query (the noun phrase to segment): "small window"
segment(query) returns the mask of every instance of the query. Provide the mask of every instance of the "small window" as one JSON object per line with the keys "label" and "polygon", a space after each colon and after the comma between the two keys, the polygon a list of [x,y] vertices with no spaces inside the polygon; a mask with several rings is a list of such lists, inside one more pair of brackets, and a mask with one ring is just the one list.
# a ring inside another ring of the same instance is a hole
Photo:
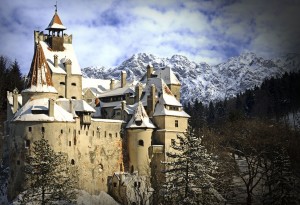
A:
{"label": "small window", "polygon": [[42,127],[41,130],[43,134],[45,131],[45,127]]}
{"label": "small window", "polygon": [[80,130],[78,130],[78,134],[80,135]]}
{"label": "small window", "polygon": [[64,97],[60,95],[59,98],[64,98]]}
{"label": "small window", "polygon": [[115,137],[117,138],[118,137],[118,133],[117,132]]}
{"label": "small window", "polygon": [[175,127],[178,127],[178,120],[175,120]]}
{"label": "small window", "polygon": [[105,138],[106,136],[106,130],[105,132]]}
{"label": "small window", "polygon": [[134,187],[137,187],[138,185],[138,183],[136,182],[134,182]]}
{"label": "small window", "polygon": [[109,137],[112,137],[112,135],[113,134],[109,133]]}
{"label": "small window", "polygon": [[115,181],[113,184],[114,187],[117,187],[117,183]]}
{"label": "small window", "polygon": [[75,160],[73,158],[71,161],[71,165],[75,165]]}
{"label": "small window", "polygon": [[138,143],[139,146],[144,146],[144,141],[143,140],[139,140]]}
{"label": "small window", "polygon": [[25,148],[30,148],[30,140],[25,140]]}
{"label": "small window", "polygon": [[60,85],[65,85],[65,82],[60,82]]}
{"label": "small window", "polygon": [[69,141],[69,146],[71,146],[71,141]]}
{"label": "small window", "polygon": [[28,127],[28,131],[31,132],[32,132],[32,127]]}
{"label": "small window", "polygon": [[17,160],[17,165],[20,165],[20,160]]}
{"label": "small window", "polygon": [[88,131],[86,131],[86,136],[88,136]]}
{"label": "small window", "polygon": [[61,134],[63,134],[63,129],[61,129]]}
{"label": "small window", "polygon": [[72,86],[76,86],[76,83],[71,83]]}
{"label": "small window", "polygon": [[76,99],[76,97],[74,96],[72,96],[71,99]]}
{"label": "small window", "polygon": [[95,133],[95,132],[93,129],[93,137]]}
{"label": "small window", "polygon": [[77,141],[76,136],[74,136],[73,142],[74,140],[73,144],[76,145]]}

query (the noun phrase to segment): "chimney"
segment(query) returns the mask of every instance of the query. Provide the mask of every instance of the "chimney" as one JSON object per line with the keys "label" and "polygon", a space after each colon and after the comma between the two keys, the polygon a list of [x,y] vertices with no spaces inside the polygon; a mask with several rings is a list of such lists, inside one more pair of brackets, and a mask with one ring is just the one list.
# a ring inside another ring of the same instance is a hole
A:
{"label": "chimney", "polygon": [[110,90],[113,90],[115,85],[115,80],[113,79],[111,79],[110,86]]}
{"label": "chimney", "polygon": [[152,84],[150,90],[150,95],[148,96],[147,103],[148,116],[151,117],[153,116],[151,115],[153,115],[156,102],[155,97],[155,91],[156,89],[154,84]]}
{"label": "chimney", "polygon": [[54,55],[54,66],[57,67],[58,67],[58,56],[56,55]]}
{"label": "chimney", "polygon": [[54,99],[52,99],[50,98],[48,102],[48,113],[49,117],[54,117]]}
{"label": "chimney", "polygon": [[18,90],[16,87],[13,91],[13,113],[16,113],[18,109]]}
{"label": "chimney", "polygon": [[121,87],[123,88],[126,84],[126,78],[127,76],[126,71],[121,71]]}
{"label": "chimney", "polygon": [[126,105],[126,101],[122,101],[121,104],[121,120],[125,120],[125,113]]}
{"label": "chimney", "polygon": [[67,75],[71,75],[72,61],[69,59],[68,58],[65,62],[65,67]]}
{"label": "chimney", "polygon": [[138,83],[135,88],[135,103],[139,102],[142,92],[142,84],[140,83]]}
{"label": "chimney", "polygon": [[151,76],[153,72],[153,68],[152,64],[149,63],[147,67],[147,81],[150,77],[151,79]]}

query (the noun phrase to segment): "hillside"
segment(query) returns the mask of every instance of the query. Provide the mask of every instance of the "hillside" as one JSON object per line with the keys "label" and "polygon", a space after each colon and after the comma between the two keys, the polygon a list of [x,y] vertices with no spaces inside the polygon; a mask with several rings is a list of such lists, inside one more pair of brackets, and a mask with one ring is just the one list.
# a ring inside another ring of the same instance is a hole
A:
{"label": "hillside", "polygon": [[182,83],[182,88],[181,90],[183,103],[192,102],[197,99],[207,104],[211,101],[221,100],[225,98],[230,98],[236,96],[236,94],[252,88],[256,85],[260,86],[264,79],[272,77],[280,77],[286,72],[297,71],[300,67],[300,54],[290,54],[273,59],[265,59],[253,53],[244,53],[239,56],[230,58],[226,62],[216,65],[211,66],[206,63],[196,63],[191,61],[184,56],[178,55],[174,55],[170,58],[163,58],[157,57],[151,54],[140,53],[134,55],[120,65],[114,68],[106,68],[97,66],[93,67],[89,67],[82,69],[83,76],[91,78],[103,78],[108,79],[113,78],[120,79],[120,71],[123,70],[127,71],[127,80],[139,80],[146,71],[146,67],[150,62],[156,70],[168,64]]}

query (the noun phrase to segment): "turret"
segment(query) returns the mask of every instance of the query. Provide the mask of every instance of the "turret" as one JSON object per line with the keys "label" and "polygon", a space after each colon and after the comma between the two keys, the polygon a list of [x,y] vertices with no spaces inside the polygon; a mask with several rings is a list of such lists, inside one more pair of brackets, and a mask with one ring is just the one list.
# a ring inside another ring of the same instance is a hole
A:
{"label": "turret", "polygon": [[145,175],[149,174],[147,168],[149,165],[149,159],[148,150],[151,145],[152,133],[155,127],[149,118],[143,106],[142,102],[139,102],[133,115],[131,119],[128,123],[126,127],[127,131],[128,141],[129,163],[129,168],[131,172],[138,171],[139,175]]}

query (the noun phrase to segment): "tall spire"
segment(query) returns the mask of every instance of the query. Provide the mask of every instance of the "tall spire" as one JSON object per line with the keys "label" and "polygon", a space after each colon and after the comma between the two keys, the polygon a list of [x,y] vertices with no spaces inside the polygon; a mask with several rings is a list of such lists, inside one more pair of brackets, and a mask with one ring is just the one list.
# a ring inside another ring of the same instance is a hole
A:
{"label": "tall spire", "polygon": [[37,43],[33,59],[31,65],[30,71],[28,75],[29,80],[27,85],[27,89],[31,89],[42,92],[54,91],[55,90],[56,91],[53,85],[50,68],[49,67],[44,54],[42,47],[40,43]]}
{"label": "tall spire", "polygon": [[66,28],[63,24],[59,16],[58,17],[57,8],[57,4],[56,2],[55,9],[55,13],[51,21],[46,29],[46,30],[59,31],[66,30]]}

